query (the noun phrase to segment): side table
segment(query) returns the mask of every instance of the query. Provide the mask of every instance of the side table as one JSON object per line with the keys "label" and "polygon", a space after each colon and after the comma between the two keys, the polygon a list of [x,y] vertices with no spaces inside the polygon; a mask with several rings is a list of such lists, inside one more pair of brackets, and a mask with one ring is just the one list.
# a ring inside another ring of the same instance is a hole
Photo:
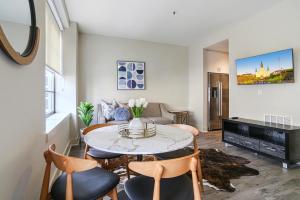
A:
{"label": "side table", "polygon": [[179,111],[173,110],[175,111],[170,111],[168,112],[172,113],[176,115],[176,123],[179,124],[184,124],[188,125],[189,123],[189,111]]}

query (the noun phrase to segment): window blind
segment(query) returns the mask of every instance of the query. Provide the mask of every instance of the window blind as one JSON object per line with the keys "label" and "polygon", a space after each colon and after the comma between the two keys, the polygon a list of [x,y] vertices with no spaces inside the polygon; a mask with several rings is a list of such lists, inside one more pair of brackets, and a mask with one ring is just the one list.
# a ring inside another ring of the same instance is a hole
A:
{"label": "window blind", "polygon": [[46,14],[45,18],[46,24],[46,65],[53,70],[58,73],[61,73],[62,70],[61,65],[61,32],[51,11],[48,5],[46,3]]}

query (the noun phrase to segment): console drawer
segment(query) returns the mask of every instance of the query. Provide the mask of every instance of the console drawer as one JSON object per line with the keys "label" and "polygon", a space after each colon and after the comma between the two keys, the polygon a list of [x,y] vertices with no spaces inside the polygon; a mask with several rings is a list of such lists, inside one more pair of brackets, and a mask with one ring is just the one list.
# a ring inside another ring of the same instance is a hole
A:
{"label": "console drawer", "polygon": [[259,151],[259,140],[251,138],[241,136],[240,139],[240,144],[246,147],[254,150]]}
{"label": "console drawer", "polygon": [[260,152],[261,152],[277,157],[284,159],[286,159],[285,154],[285,149],[286,151],[285,147],[273,144],[268,142],[262,141],[260,141]]}
{"label": "console drawer", "polygon": [[231,143],[240,144],[240,136],[226,131],[224,131],[224,141],[231,142]]}

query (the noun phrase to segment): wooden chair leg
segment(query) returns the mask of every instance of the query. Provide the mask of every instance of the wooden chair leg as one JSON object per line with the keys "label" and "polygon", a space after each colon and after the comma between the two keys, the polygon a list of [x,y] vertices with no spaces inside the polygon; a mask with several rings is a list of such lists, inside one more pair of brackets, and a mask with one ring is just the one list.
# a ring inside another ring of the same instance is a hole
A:
{"label": "wooden chair leg", "polygon": [[[202,171],[201,166],[201,162],[199,156],[197,158],[197,170],[196,170],[200,186],[200,192],[202,193],[204,192],[203,183]],[[195,154],[198,150],[199,148],[198,146],[197,139],[195,136],[193,141],[194,145],[194,152]]]}
{"label": "wooden chair leg", "polygon": [[89,145],[85,144],[84,157],[82,158],[86,159],[87,158],[88,146]]}
{"label": "wooden chair leg", "polygon": [[117,190],[115,187],[113,190],[109,192],[108,196],[113,200],[118,200]]}
{"label": "wooden chair leg", "polygon": [[203,181],[202,172],[200,159],[198,157],[197,162],[197,174],[200,186],[200,192],[203,193],[204,191],[203,185]]}
{"label": "wooden chair leg", "polygon": [[127,178],[130,179],[130,170],[128,166],[129,162],[128,160],[128,156],[126,155],[124,156],[125,162],[123,163],[127,166],[126,167]]}

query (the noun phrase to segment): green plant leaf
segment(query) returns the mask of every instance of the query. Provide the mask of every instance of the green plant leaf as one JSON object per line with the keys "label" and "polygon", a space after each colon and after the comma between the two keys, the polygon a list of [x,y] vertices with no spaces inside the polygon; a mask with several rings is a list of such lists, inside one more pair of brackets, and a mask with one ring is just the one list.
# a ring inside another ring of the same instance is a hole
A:
{"label": "green plant leaf", "polygon": [[93,104],[92,104],[88,102],[80,102],[79,106],[77,107],[78,115],[81,120],[85,125],[86,126],[88,127],[91,123],[93,119],[93,116],[94,108]]}

